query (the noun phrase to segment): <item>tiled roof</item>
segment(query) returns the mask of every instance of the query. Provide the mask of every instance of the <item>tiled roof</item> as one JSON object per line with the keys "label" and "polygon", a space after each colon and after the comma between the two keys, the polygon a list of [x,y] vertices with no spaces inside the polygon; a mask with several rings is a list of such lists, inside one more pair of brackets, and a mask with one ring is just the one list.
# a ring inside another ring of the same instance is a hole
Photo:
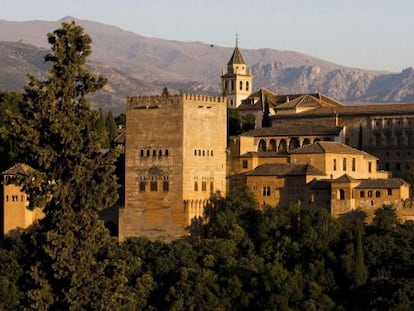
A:
{"label": "tiled roof", "polygon": [[319,100],[316,98],[310,95],[304,95],[289,101],[276,107],[277,110],[284,110],[291,109],[299,107],[302,107],[317,108],[322,106]]}
{"label": "tiled roof", "polygon": [[376,115],[374,116],[388,115],[404,113],[414,113],[414,103],[408,104],[386,104],[364,105],[345,105],[337,106],[333,111],[333,107],[321,107],[308,111],[292,115],[293,118],[297,117],[301,117],[322,116],[331,115],[336,113],[338,116],[355,115]]}
{"label": "tiled roof", "polygon": [[331,187],[332,180],[326,179],[319,179],[321,180],[313,179],[309,184],[310,188],[313,189],[330,189]]}
{"label": "tiled roof", "polygon": [[354,178],[347,174],[345,174],[333,180],[333,182],[350,182],[358,180]]}
{"label": "tiled roof", "polygon": [[375,158],[375,157],[365,152],[337,142],[320,141],[315,143],[303,146],[289,152],[292,154],[316,154],[323,153],[350,154],[363,155],[368,157]]}
{"label": "tiled roof", "polygon": [[281,155],[280,153],[276,152],[248,152],[239,156],[239,157],[244,158],[250,158],[254,157],[261,158],[269,158],[282,157],[286,157],[286,155]]}
{"label": "tiled roof", "polygon": [[231,57],[228,63],[228,65],[237,64],[245,64],[245,62],[238,47],[235,47],[235,48]]}
{"label": "tiled roof", "polygon": [[260,110],[252,105],[252,102],[256,104],[261,103],[260,99],[266,96],[270,106],[276,109],[287,109],[295,107],[298,104],[306,106],[307,105],[318,109],[318,107],[322,108],[331,109],[330,112],[338,107],[342,107],[343,105],[336,101],[322,94],[318,93],[292,94],[280,95],[266,89],[261,88],[253,93],[246,99],[242,103],[238,108],[240,110]]}
{"label": "tiled roof", "polygon": [[22,174],[26,174],[32,169],[29,165],[22,163],[18,163],[8,169],[3,172],[2,171],[2,175],[11,175]]}
{"label": "tiled roof", "polygon": [[325,176],[326,174],[311,164],[304,164],[282,163],[278,163],[274,164],[264,164],[257,167],[253,170],[245,174],[248,176],[293,176],[310,175]]}
{"label": "tiled roof", "polygon": [[124,129],[122,129],[118,135],[114,138],[114,143],[119,144],[123,144],[123,145],[125,144],[126,130]]}
{"label": "tiled roof", "polygon": [[265,102],[267,101],[272,108],[274,105],[275,99],[278,95],[270,91],[265,88],[261,88],[248,96],[247,98],[242,101],[241,105],[237,108],[239,111],[252,110],[258,110],[263,111],[264,103]]}
{"label": "tiled roof", "polygon": [[343,127],[330,126],[323,124],[318,120],[298,120],[298,122],[289,122],[289,120],[275,120],[270,127],[264,128],[260,128],[249,131],[242,134],[242,136],[259,137],[269,137],[273,136],[277,137],[284,136],[291,136],[314,135],[329,135],[338,136]]}
{"label": "tiled roof", "polygon": [[409,184],[402,179],[400,178],[390,178],[388,179],[372,179],[362,180],[360,184],[356,187],[354,188],[359,189],[389,189],[387,188],[395,189],[399,188],[403,185],[407,185]]}

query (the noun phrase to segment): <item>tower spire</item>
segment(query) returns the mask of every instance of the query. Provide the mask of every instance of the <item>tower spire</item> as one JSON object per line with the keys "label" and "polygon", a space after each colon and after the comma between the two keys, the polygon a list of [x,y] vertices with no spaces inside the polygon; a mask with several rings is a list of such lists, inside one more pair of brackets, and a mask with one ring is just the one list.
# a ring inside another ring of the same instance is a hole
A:
{"label": "tower spire", "polygon": [[239,34],[237,33],[235,33],[235,47],[238,48],[238,44]]}

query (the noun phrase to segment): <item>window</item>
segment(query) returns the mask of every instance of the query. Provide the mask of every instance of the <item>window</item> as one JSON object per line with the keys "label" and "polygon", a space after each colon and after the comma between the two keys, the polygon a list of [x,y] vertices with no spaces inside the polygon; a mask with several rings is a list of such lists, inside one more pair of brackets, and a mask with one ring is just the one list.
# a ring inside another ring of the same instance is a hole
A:
{"label": "window", "polygon": [[167,148],[165,151],[165,156],[169,156],[169,150]]}
{"label": "window", "polygon": [[194,191],[198,191],[198,183],[196,180],[194,183]]}
{"label": "window", "polygon": [[243,83],[241,80],[239,83],[239,90],[243,90]]}
{"label": "window", "polygon": [[269,186],[264,186],[263,189],[263,196],[270,196],[271,193],[270,188]]}
{"label": "window", "polygon": [[141,157],[144,156],[144,150],[142,150],[141,149],[140,154]]}
{"label": "window", "polygon": [[158,155],[157,154],[156,150],[153,150],[152,155],[154,156]]}
{"label": "window", "polygon": [[354,158],[352,158],[352,171],[356,171],[356,159]]}
{"label": "window", "polygon": [[249,83],[250,82],[246,81],[246,91],[249,91]]}
{"label": "window", "polygon": [[205,155],[205,150],[203,150],[202,152],[203,158]]}
{"label": "window", "polygon": [[347,167],[346,158],[343,158],[343,171],[346,171],[347,169]]}
{"label": "window", "polygon": [[387,190],[387,195],[390,196],[392,195],[392,190],[393,189],[389,188]]}
{"label": "window", "polygon": [[368,162],[368,172],[371,173],[372,171],[372,162]]}
{"label": "window", "polygon": [[399,170],[397,171],[401,170],[401,165],[398,161],[396,164],[396,170]]}
{"label": "window", "polygon": [[231,80],[231,91],[235,90],[234,89],[234,80]]}
{"label": "window", "polygon": [[345,200],[345,191],[343,189],[339,189],[339,199],[341,200]]}
{"label": "window", "polygon": [[139,191],[141,192],[145,192],[145,190],[146,182],[142,181],[140,182],[139,183]]}
{"label": "window", "polygon": [[198,155],[201,156],[201,150],[198,150]]}
{"label": "window", "polygon": [[364,198],[365,196],[365,192],[364,191],[360,191],[360,198]]}
{"label": "window", "polygon": [[24,199],[24,195],[21,195],[21,200],[23,203]]}
{"label": "window", "polygon": [[368,191],[368,197],[372,197],[372,191]]}
{"label": "window", "polygon": [[206,181],[202,181],[202,189],[200,190],[204,191],[202,192],[207,191],[207,185]]}
{"label": "window", "polygon": [[224,90],[227,90],[228,86],[227,80],[225,80],[224,83]]}
{"label": "window", "polygon": [[214,183],[212,180],[210,183],[210,193],[213,193],[214,191]]}
{"label": "window", "polygon": [[163,181],[163,192],[168,192],[169,190],[169,181]]}
{"label": "window", "polygon": [[6,195],[6,202],[10,201],[9,200],[9,197],[10,196]]}
{"label": "window", "polygon": [[154,192],[158,191],[157,182],[158,181],[151,181],[150,184],[150,191]]}
{"label": "window", "polygon": [[194,150],[194,155],[197,156],[197,150]]}
{"label": "window", "polygon": [[242,167],[243,169],[247,169],[248,167],[248,161],[246,160],[242,160]]}
{"label": "window", "polygon": [[146,155],[149,156],[150,156],[150,150],[147,150]]}
{"label": "window", "polygon": [[336,159],[333,159],[333,170],[336,171]]}
{"label": "window", "polygon": [[213,151],[212,149],[210,154],[211,154],[212,157],[213,155]]}
{"label": "window", "polygon": [[375,197],[378,198],[380,197],[380,191],[376,191],[375,193]]}
{"label": "window", "polygon": [[158,152],[158,156],[160,156],[161,158],[162,154],[162,150],[159,150]]}

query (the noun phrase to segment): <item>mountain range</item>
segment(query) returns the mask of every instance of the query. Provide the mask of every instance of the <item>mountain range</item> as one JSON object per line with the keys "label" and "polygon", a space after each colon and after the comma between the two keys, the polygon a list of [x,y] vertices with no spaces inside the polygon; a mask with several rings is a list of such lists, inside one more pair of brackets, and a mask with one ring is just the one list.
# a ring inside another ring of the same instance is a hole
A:
{"label": "mountain range", "polygon": [[[109,79],[105,89],[93,96],[92,101],[104,110],[110,110],[117,114],[125,111],[125,97],[135,95],[160,94],[163,87],[168,87],[171,93],[182,91],[188,93],[197,93],[215,95],[220,95],[220,76],[232,53],[233,47],[221,47],[210,43],[194,42],[183,42],[154,38],[144,37],[117,27],[87,20],[81,20],[71,17],[66,17],[58,21],[30,21],[20,22],[0,20],[0,90],[20,90],[27,80],[27,73],[44,77],[48,67],[42,59],[48,51],[47,34],[58,28],[62,22],[73,20],[84,28],[86,33],[92,37],[92,53],[88,65],[91,71],[103,74]],[[249,50],[239,46],[244,58],[254,78],[253,83],[255,89],[264,87],[278,94],[313,93],[319,92],[341,102],[365,103],[370,102],[386,103],[397,102],[414,102],[414,69],[408,68],[399,73],[394,73],[345,67],[297,52],[268,49]]]}

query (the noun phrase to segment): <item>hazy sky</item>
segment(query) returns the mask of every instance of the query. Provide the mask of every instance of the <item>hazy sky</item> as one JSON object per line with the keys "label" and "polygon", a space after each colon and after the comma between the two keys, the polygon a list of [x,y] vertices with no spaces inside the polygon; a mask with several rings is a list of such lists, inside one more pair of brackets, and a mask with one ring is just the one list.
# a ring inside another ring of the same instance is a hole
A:
{"label": "hazy sky", "polygon": [[397,71],[414,65],[414,0],[236,0],[43,0],[0,0],[0,19],[11,20],[57,20],[69,15],[82,19],[87,19],[118,26],[144,36],[183,41],[197,41],[229,47],[234,47],[235,33],[239,33],[239,46],[243,49],[274,48],[280,50],[293,50],[324,59],[341,65],[360,68]]}

